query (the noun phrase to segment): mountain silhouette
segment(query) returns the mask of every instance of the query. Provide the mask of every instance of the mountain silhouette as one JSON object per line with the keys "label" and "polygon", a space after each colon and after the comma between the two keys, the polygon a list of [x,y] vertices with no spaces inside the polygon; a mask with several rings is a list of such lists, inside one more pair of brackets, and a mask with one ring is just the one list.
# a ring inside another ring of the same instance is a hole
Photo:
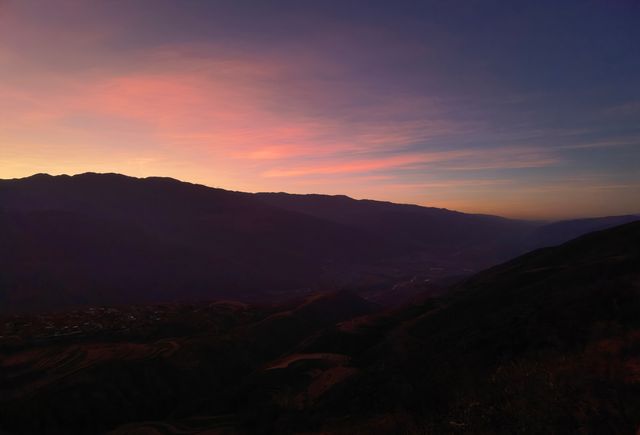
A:
{"label": "mountain silhouette", "polygon": [[[73,176],[52,176],[41,174],[22,179],[0,180],[0,299],[0,311],[43,310],[83,305],[211,300],[223,298],[247,301],[279,301],[315,291],[348,287],[377,293],[411,279],[433,280],[468,274],[545,243],[557,243],[593,227],[578,221],[549,226],[491,216],[467,214],[441,209],[322,195],[254,194],[228,191],[157,177],[141,179],[120,175],[90,173]],[[612,220],[598,223],[604,227],[620,221]]]}

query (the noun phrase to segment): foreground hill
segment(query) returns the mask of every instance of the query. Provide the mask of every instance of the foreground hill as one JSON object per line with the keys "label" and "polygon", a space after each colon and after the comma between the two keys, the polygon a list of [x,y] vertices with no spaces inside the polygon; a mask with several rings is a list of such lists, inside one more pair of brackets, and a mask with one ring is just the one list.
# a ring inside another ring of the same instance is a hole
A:
{"label": "foreground hill", "polygon": [[[322,195],[249,194],[205,187],[166,178],[138,179],[115,174],[87,174],[55,177],[42,174],[18,180],[0,180],[0,311],[26,311],[103,304],[193,301],[225,298],[248,301],[274,301],[314,291],[350,287],[381,301],[401,300],[421,290],[422,283],[438,281],[447,276],[463,275],[497,263],[545,243],[559,243],[594,226],[572,221],[549,229],[538,224],[490,216],[466,214],[448,210]],[[596,221],[604,228],[618,220]],[[388,297],[388,289],[401,289]]]}
{"label": "foreground hill", "polygon": [[108,428],[119,434],[272,433],[352,434],[357,433],[584,433],[605,434],[634,433],[640,426],[640,270],[640,223],[633,223],[591,234],[557,247],[538,250],[478,274],[455,286],[448,295],[387,312],[349,292],[333,292],[282,305],[258,306],[226,302],[192,305],[165,305],[86,309],[65,314],[7,317],[2,322],[0,396],[0,429],[13,433],[95,433]]}

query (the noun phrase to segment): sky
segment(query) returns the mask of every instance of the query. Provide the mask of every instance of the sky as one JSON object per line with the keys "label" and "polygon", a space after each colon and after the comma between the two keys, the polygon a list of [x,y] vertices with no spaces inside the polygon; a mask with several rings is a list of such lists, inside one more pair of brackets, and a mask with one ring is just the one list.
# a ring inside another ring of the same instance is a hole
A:
{"label": "sky", "polygon": [[115,172],[135,176],[165,176],[232,190],[336,194],[531,219],[550,219],[640,213],[640,2],[636,0],[560,1],[502,1],[482,0],[420,1],[118,0],[0,0],[0,178],[17,178],[39,173]]}

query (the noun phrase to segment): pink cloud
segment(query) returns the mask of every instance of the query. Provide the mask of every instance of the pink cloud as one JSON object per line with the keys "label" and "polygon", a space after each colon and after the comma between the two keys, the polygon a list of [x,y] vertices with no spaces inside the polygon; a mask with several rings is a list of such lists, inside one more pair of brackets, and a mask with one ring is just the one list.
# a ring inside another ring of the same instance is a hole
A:
{"label": "pink cloud", "polygon": [[370,172],[393,169],[400,170],[412,169],[434,165],[441,169],[454,170],[475,170],[543,167],[555,164],[559,161],[544,150],[509,148],[505,147],[490,149],[466,149],[436,152],[402,153],[390,156],[382,156],[374,157],[353,155],[348,162],[338,160],[322,164],[310,164],[299,166],[271,169],[263,173],[267,177],[302,177],[312,175]]}
{"label": "pink cloud", "polygon": [[425,156],[421,155],[400,155],[395,156],[371,159],[357,160],[349,162],[326,164],[318,164],[278,169],[271,169],[262,174],[267,177],[298,177],[310,175],[324,175],[346,173],[350,174],[364,172],[369,172],[379,170],[405,166],[423,162]]}
{"label": "pink cloud", "polygon": [[[0,152],[0,160],[8,155],[15,161],[30,162],[26,165],[13,165],[12,176],[21,166],[54,172],[77,170],[119,171],[139,175],[164,175],[245,190],[283,189],[280,181],[286,178],[288,187],[298,184],[319,189],[337,179],[363,196],[374,197],[404,185],[410,191],[432,188],[443,190],[461,185],[447,180],[434,180],[427,183],[408,183],[401,180],[404,172],[437,168],[477,170],[511,167],[538,167],[556,163],[554,157],[541,151],[516,148],[474,149],[470,147],[451,150],[415,151],[438,139],[467,135],[482,127],[475,123],[458,121],[440,114],[437,102],[428,99],[390,93],[370,96],[371,89],[340,81],[340,66],[313,59],[266,58],[250,53],[230,55],[207,47],[163,47],[132,63],[131,67],[88,71],[72,75],[50,73],[43,82],[30,77],[22,83],[20,77],[10,77],[14,86],[0,86],[0,114],[7,129],[0,136],[0,141],[7,144]],[[320,68],[334,78],[330,80],[313,79],[312,71]],[[360,189],[364,181],[379,185],[370,187],[370,195]],[[42,152],[45,140],[49,143],[47,153]],[[353,101],[367,101],[354,106]],[[313,178],[323,183],[314,185]]]}
{"label": "pink cloud", "polygon": [[86,74],[70,81],[51,79],[53,86],[43,89],[37,86],[38,94],[29,94],[28,88],[23,88],[23,102],[7,104],[9,119],[24,118],[30,123],[40,117],[42,128],[55,128],[77,117],[98,119],[102,125],[127,121],[149,136],[149,140],[163,145],[202,150],[206,152],[222,152],[234,159],[261,160],[285,159],[298,156],[316,156],[403,146],[461,130],[455,123],[434,117],[415,119],[416,109],[430,114],[434,110],[427,102],[389,96],[372,106],[341,108],[356,95],[365,91],[356,89],[344,90],[341,84],[318,82],[291,85],[288,79],[310,75],[308,69],[318,67],[283,59],[208,57],[194,54],[188,47],[181,50],[169,47],[148,55],[146,67],[123,73]]}

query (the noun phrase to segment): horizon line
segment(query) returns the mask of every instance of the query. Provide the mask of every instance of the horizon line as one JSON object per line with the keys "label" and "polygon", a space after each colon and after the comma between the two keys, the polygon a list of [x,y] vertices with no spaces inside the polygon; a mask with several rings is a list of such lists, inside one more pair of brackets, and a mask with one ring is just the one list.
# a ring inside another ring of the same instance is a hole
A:
{"label": "horizon line", "polygon": [[457,213],[480,216],[487,216],[501,218],[511,220],[543,223],[553,223],[562,221],[596,219],[632,216],[640,218],[640,212],[611,215],[583,216],[539,218],[506,216],[501,214],[483,213],[461,210],[416,203],[400,202],[370,198],[362,198],[351,196],[347,194],[334,194],[313,192],[305,193],[293,193],[285,191],[249,191],[210,185],[198,182],[183,180],[174,177],[159,175],[136,176],[118,172],[107,172],[85,171],[87,172],[53,174],[45,172],[38,172],[23,177],[3,178],[0,177],[0,181],[14,181],[23,180],[39,176],[56,177],[67,177],[71,178],[86,175],[95,175],[104,176],[111,175],[140,180],[151,179],[164,179],[206,188],[222,190],[229,192],[252,194],[284,194],[294,196],[314,196],[337,197],[345,197],[354,201],[367,201],[391,204],[403,206],[410,206],[435,209]]}

